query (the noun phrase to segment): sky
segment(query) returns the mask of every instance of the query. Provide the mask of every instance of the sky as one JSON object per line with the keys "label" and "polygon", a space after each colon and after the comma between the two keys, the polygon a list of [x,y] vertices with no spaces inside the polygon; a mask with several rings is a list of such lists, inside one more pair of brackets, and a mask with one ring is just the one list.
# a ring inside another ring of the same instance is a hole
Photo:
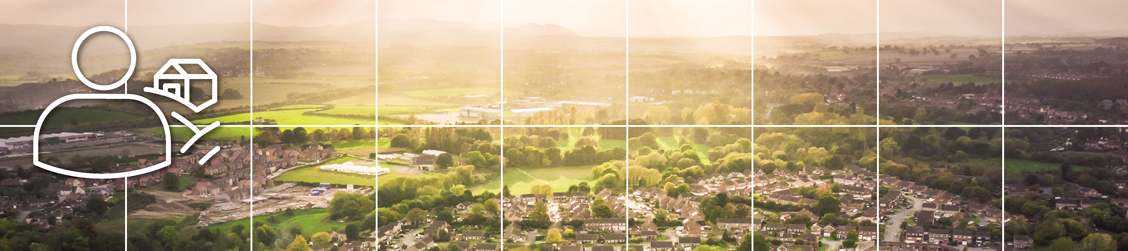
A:
{"label": "sky", "polygon": [[876,12],[877,2],[873,0],[756,0],[755,5],[755,32],[757,36],[798,36],[828,34],[872,34],[876,32],[877,19]]}
{"label": "sky", "polygon": [[561,1],[553,0],[504,1],[504,7],[501,0],[476,0],[462,1],[440,0],[382,0],[380,4],[380,19],[404,19],[421,18],[470,23],[485,27],[496,27],[504,11],[504,23],[508,26],[519,24],[554,24],[592,34],[611,35],[626,34],[628,26],[631,37],[700,37],[723,36],[749,36],[751,32],[751,0],[727,0],[705,1],[681,0],[576,0]]}
{"label": "sky", "polygon": [[[506,0],[504,4],[504,19],[507,25],[526,23],[553,24],[598,34],[621,34],[628,26],[631,37],[746,36],[752,34],[752,0],[567,0]],[[127,3],[130,26],[248,22],[250,18],[250,0],[206,0],[184,1],[142,0],[2,0],[0,4],[0,24],[34,24],[85,27],[97,25],[125,26]],[[832,33],[863,34],[876,32],[877,0],[755,0],[755,28],[757,36],[815,35]],[[930,35],[997,36],[1002,32],[1002,0],[902,0],[880,2],[880,32],[904,32]],[[1074,35],[1089,32],[1117,32],[1128,35],[1128,16],[1118,13],[1128,8],[1128,0],[1023,0],[1006,2],[1006,35]],[[376,1],[366,0],[262,0],[254,2],[254,22],[271,25],[310,27],[360,22],[376,18]],[[380,0],[379,5],[380,18],[404,19],[421,18],[465,22],[494,28],[501,21],[503,0]]]}
{"label": "sky", "polygon": [[880,1],[880,33],[914,33],[924,36],[962,36],[985,37],[1002,37],[1002,0],[913,0],[911,1]]}
{"label": "sky", "polygon": [[[2,0],[0,4],[0,24],[34,24],[82,27],[97,25],[109,25],[120,27],[126,22],[126,0]],[[277,26],[297,26],[310,27],[346,24],[376,19],[376,1],[366,0],[335,0],[329,1],[307,0],[262,0],[254,2],[254,22]],[[182,1],[150,0],[128,0],[128,25],[134,26],[193,24],[244,23],[251,20],[251,0],[204,0]]]}

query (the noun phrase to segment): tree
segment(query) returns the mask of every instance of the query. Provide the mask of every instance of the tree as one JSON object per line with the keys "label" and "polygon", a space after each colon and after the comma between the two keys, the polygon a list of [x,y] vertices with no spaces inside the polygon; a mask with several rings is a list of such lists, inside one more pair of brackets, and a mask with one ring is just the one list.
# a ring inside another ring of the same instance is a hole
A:
{"label": "tree", "polygon": [[420,222],[426,220],[427,214],[427,212],[421,209],[417,208],[412,208],[407,214],[405,219],[413,223],[412,224],[412,225],[416,225]]}
{"label": "tree", "polygon": [[754,232],[753,249],[755,251],[770,251],[771,249],[771,245],[764,235],[761,234],[761,232]]}
{"label": "tree", "polygon": [[1055,240],[1050,244],[1050,251],[1072,251],[1076,248],[1074,243],[1071,238],[1066,237],[1062,237]]}
{"label": "tree", "polygon": [[442,153],[436,158],[435,163],[436,166],[441,169],[445,169],[449,167],[454,165],[454,163],[452,155],[448,153]]}
{"label": "tree", "polygon": [[822,196],[819,200],[816,208],[818,214],[837,213],[841,212],[840,204],[839,200],[835,198],[831,195],[827,194]]}
{"label": "tree", "polygon": [[[162,228],[157,234],[160,238],[165,244],[167,246],[172,246],[177,245],[180,241],[180,232],[176,225],[170,225]],[[53,217],[50,219],[54,219]]]}
{"label": "tree", "polygon": [[1095,233],[1089,235],[1082,240],[1080,244],[1082,250],[1103,251],[1112,251],[1117,249],[1117,242],[1111,238],[1108,234]]}
{"label": "tree", "polygon": [[552,193],[552,188],[550,185],[546,184],[539,184],[531,187],[531,190],[530,188],[532,194],[543,194],[547,195]]}
{"label": "tree", "polygon": [[350,224],[345,227],[346,236],[348,241],[354,241],[359,240],[359,227],[355,224]]}
{"label": "tree", "polygon": [[304,237],[300,235],[297,236],[296,235],[294,241],[290,243],[286,250],[289,251],[312,251]]}
{"label": "tree", "polygon": [[843,246],[849,248],[853,248],[855,247],[858,240],[858,234],[856,230],[850,230],[848,233],[847,237],[843,242]]}
{"label": "tree", "polygon": [[562,236],[558,228],[553,228],[548,231],[544,240],[546,243],[553,244],[560,243],[562,240]]}
{"label": "tree", "polygon": [[325,232],[319,232],[311,236],[311,241],[315,244],[317,244],[323,247],[327,247],[331,244],[332,240],[329,234]]}
{"label": "tree", "polygon": [[273,245],[276,240],[278,234],[277,230],[272,226],[265,224],[256,228],[255,229],[255,240],[263,243],[269,245]]}
{"label": "tree", "polygon": [[529,220],[541,227],[548,227],[551,223],[551,218],[547,213],[548,209],[546,204],[542,202],[539,202],[534,205],[534,209],[529,215]]}
{"label": "tree", "polygon": [[334,220],[340,219],[357,220],[361,219],[375,207],[375,202],[368,196],[359,193],[337,192],[330,202],[328,210],[330,214],[330,218]]}
{"label": "tree", "polygon": [[171,172],[166,172],[163,176],[162,181],[164,189],[167,191],[180,192],[180,180],[176,175]]}

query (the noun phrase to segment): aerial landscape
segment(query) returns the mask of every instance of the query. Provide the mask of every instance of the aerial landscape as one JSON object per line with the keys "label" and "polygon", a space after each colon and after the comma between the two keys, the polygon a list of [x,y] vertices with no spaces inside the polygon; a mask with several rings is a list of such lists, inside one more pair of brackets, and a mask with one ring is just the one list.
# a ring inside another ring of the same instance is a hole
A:
{"label": "aerial landscape", "polygon": [[0,1],[0,250],[136,250],[625,251],[1128,250],[1128,98],[1123,77],[1128,62],[1128,20],[1119,13],[1128,3],[1107,0],[1051,1],[921,0],[917,1],[829,0],[630,0],[520,1],[498,0],[199,1],[190,7],[176,2],[103,0],[78,1]]}

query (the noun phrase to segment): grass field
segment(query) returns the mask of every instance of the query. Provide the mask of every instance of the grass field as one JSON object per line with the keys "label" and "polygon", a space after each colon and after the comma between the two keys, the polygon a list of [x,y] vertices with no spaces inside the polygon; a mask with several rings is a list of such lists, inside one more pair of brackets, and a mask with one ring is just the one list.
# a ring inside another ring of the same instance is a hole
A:
{"label": "grass field", "polygon": [[[590,183],[591,168],[594,166],[574,166],[570,167],[559,167],[528,169],[506,168],[504,175],[504,181],[512,193],[518,194],[529,193],[532,186],[542,184],[548,184],[552,187],[554,192],[566,192],[569,186],[586,181]],[[500,181],[495,181],[470,188],[476,193],[484,190],[494,192],[500,191]]]}
{"label": "grass field", "polygon": [[354,157],[342,157],[333,159],[317,164],[298,168],[293,170],[287,171],[276,178],[275,180],[284,182],[288,181],[297,182],[323,183],[342,184],[349,184],[365,186],[373,186],[376,182],[375,176],[362,175],[328,171],[321,171],[318,167],[324,165],[342,163],[352,161],[359,161]]}
{"label": "grass field", "polygon": [[[255,218],[255,225],[258,226],[266,224],[272,225],[279,229],[284,229],[295,223],[301,226],[303,235],[308,239],[313,234],[319,232],[323,232],[335,229],[342,230],[349,224],[346,223],[327,220],[329,215],[326,208],[314,208],[310,209],[296,209],[293,216],[288,216],[283,212],[274,213],[257,216]],[[233,227],[239,225],[249,228],[250,218],[245,218],[240,220],[223,223],[206,227],[209,229],[217,229],[224,233],[228,232]],[[274,217],[278,223],[270,223],[270,217]],[[284,232],[289,234],[289,231]]]}
{"label": "grass field", "polygon": [[340,150],[347,149],[368,148],[372,148],[376,146],[376,140],[366,140],[364,141],[355,141],[333,142],[332,144],[336,149]]}
{"label": "grass field", "polygon": [[[61,107],[54,109],[44,122],[45,128],[55,128],[69,126],[71,125],[70,119],[74,119],[79,123],[111,122],[134,119],[135,116],[123,113],[93,109],[77,108]],[[0,116],[0,120],[3,124],[10,125],[36,125],[41,113],[24,112],[24,113]]]}
{"label": "grass field", "polygon": [[404,92],[406,95],[418,97],[452,97],[472,95],[495,95],[501,92],[499,88],[475,87],[469,88],[443,88],[426,90],[410,91]]}
{"label": "grass field", "polygon": [[[333,117],[310,115],[303,115],[302,113],[313,109],[306,110],[288,110],[276,111],[254,112],[254,117],[262,117],[266,119],[275,119],[279,125],[353,125],[357,124],[364,125],[373,125],[376,120]],[[252,116],[248,113],[230,115],[214,118],[195,120],[191,123],[200,124],[208,124],[214,121],[219,121],[225,124],[229,124],[249,121]]]}
{"label": "grass field", "polygon": [[965,83],[972,82],[976,85],[984,85],[994,83],[998,83],[1002,80],[997,77],[993,77],[981,76],[973,74],[930,74],[928,75],[921,75],[917,76],[927,79],[929,82],[938,83],[947,83],[951,82],[955,85],[961,85]]}
{"label": "grass field", "polygon": [[[1036,172],[1043,171],[1047,171],[1060,170],[1060,164],[1047,163],[1007,158],[1004,161],[1005,170],[1028,171]],[[1088,167],[1073,165],[1073,171],[1084,171],[1091,168]]]}
{"label": "grass field", "polygon": [[[247,128],[227,127],[217,127],[202,138],[204,139],[238,139],[241,137],[245,137],[250,141],[251,129]],[[193,136],[194,133],[188,128],[184,127],[172,127],[169,132],[173,135],[173,139],[180,140],[185,140]],[[163,131],[161,127],[144,128],[141,132],[157,135],[163,135]]]}
{"label": "grass field", "polygon": [[350,105],[338,105],[333,108],[328,110],[317,112],[323,114],[329,114],[352,115],[362,115],[367,116],[372,115],[376,113],[376,107],[373,105],[364,106]]}

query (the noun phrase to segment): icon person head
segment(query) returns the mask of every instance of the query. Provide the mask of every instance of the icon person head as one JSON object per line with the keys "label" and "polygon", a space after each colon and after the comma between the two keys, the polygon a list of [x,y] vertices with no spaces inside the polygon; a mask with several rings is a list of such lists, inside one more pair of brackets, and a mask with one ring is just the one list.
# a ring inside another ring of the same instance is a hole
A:
{"label": "icon person head", "polygon": [[[133,74],[136,64],[136,50],[134,45],[129,37],[125,33],[118,29],[110,26],[98,26],[87,30],[77,39],[71,53],[71,63],[78,79],[85,85],[95,90],[102,91],[107,91],[115,89],[125,84]],[[130,58],[128,69],[122,78],[115,82],[107,85],[103,85],[94,83],[86,78],[79,67],[77,57],[79,51],[85,39],[98,32],[109,32],[119,37],[125,42],[128,47]]]}

